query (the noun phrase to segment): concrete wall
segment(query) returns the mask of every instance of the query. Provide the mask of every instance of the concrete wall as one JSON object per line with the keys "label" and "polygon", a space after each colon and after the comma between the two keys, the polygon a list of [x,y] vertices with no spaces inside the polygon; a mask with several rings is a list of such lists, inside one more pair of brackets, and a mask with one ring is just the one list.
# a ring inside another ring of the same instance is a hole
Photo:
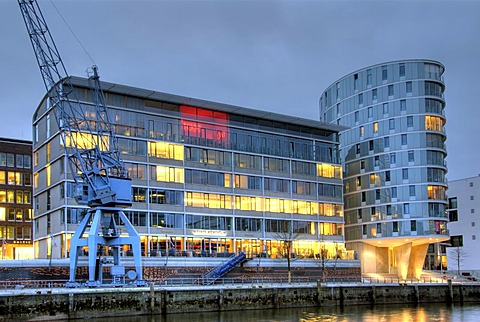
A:
{"label": "concrete wall", "polygon": [[462,285],[458,284],[422,285],[363,285],[341,286],[324,286],[319,283],[315,285],[305,286],[277,285],[273,284],[268,287],[260,285],[221,287],[191,287],[163,288],[159,287],[141,288],[77,289],[8,290],[0,292],[0,319],[26,319],[35,317],[36,320],[48,320],[74,318],[94,318],[114,316],[151,315],[175,313],[191,313],[203,311],[215,311],[280,308],[285,307],[302,307],[388,304],[397,303],[424,303],[431,302],[448,303],[478,302],[480,298],[480,284]]}

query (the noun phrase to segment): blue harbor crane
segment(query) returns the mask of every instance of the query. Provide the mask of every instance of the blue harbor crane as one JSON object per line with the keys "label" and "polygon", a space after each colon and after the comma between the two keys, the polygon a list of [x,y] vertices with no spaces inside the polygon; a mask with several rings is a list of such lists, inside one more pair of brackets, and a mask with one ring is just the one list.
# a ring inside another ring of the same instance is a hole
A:
{"label": "blue harbor crane", "polygon": [[[47,113],[53,111],[69,166],[71,176],[75,183],[75,199],[78,204],[88,205],[88,210],[71,239],[70,248],[70,276],[67,286],[75,287],[81,285],[76,280],[76,274],[81,248],[88,247],[89,278],[85,285],[92,287],[104,285],[102,277],[102,265],[108,264],[111,268],[112,285],[125,285],[125,276],[135,281],[134,284],[141,286],[145,285],[142,276],[141,247],[140,236],[122,210],[132,205],[132,192],[131,181],[120,154],[114,126],[110,123],[105,97],[101,88],[97,66],[92,66],[88,77],[91,89],[93,105],[79,100],[76,90],[73,86],[39,6],[36,0],[18,0],[23,17],[47,93]],[[130,244],[136,269],[125,273],[125,266],[121,264],[121,247]],[[110,249],[113,259],[99,258],[103,247]]]}

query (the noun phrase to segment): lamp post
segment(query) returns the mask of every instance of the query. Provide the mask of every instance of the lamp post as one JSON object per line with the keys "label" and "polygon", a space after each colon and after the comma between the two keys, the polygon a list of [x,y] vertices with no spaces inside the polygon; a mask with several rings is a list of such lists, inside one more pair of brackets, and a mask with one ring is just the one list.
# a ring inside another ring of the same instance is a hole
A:
{"label": "lamp post", "polygon": [[257,250],[258,262],[257,267],[257,271],[259,270],[261,258],[261,253],[262,249],[261,248],[261,244],[260,244],[261,242],[259,238],[257,238],[257,249],[259,249],[260,251]]}
{"label": "lamp post", "polygon": [[165,235],[165,239],[166,251],[166,255],[165,266],[167,266],[168,262],[169,252],[168,237],[166,233]]}
{"label": "lamp post", "polygon": [[2,260],[6,259],[5,258],[5,249],[6,239],[4,238],[2,238]]}

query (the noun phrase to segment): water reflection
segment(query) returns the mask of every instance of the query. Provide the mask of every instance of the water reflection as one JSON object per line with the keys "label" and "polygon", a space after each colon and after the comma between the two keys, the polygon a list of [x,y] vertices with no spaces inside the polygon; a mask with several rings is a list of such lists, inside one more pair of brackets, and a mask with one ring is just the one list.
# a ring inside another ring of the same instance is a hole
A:
{"label": "water reflection", "polygon": [[370,322],[409,321],[417,322],[444,321],[480,321],[480,305],[448,306],[440,304],[426,304],[421,306],[403,305],[378,305],[374,307],[364,306],[352,306],[345,308],[299,308],[268,310],[252,310],[187,314],[171,314],[167,316],[137,316],[106,318],[101,320],[108,322],[182,322],[186,321],[197,322],[209,322],[213,321],[226,322],[288,322],[292,321],[307,322],[317,322],[317,321],[328,322],[366,321]]}

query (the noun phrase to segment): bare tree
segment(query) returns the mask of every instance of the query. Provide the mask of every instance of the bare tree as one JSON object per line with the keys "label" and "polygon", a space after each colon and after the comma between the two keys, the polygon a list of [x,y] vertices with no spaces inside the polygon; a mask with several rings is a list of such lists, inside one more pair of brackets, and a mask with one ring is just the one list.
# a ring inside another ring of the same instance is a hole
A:
{"label": "bare tree", "polygon": [[461,264],[468,255],[468,253],[459,246],[455,247],[452,247],[452,250],[451,248],[450,252],[457,265],[457,274],[460,275],[461,268]]}
{"label": "bare tree", "polygon": [[287,260],[288,284],[289,283],[291,283],[291,261],[293,245],[293,242],[298,239],[299,234],[297,233],[292,232],[291,229],[287,229],[289,230],[285,232],[279,232],[275,234],[275,239],[276,239],[282,243],[283,248],[284,252],[284,256],[286,256]]}

